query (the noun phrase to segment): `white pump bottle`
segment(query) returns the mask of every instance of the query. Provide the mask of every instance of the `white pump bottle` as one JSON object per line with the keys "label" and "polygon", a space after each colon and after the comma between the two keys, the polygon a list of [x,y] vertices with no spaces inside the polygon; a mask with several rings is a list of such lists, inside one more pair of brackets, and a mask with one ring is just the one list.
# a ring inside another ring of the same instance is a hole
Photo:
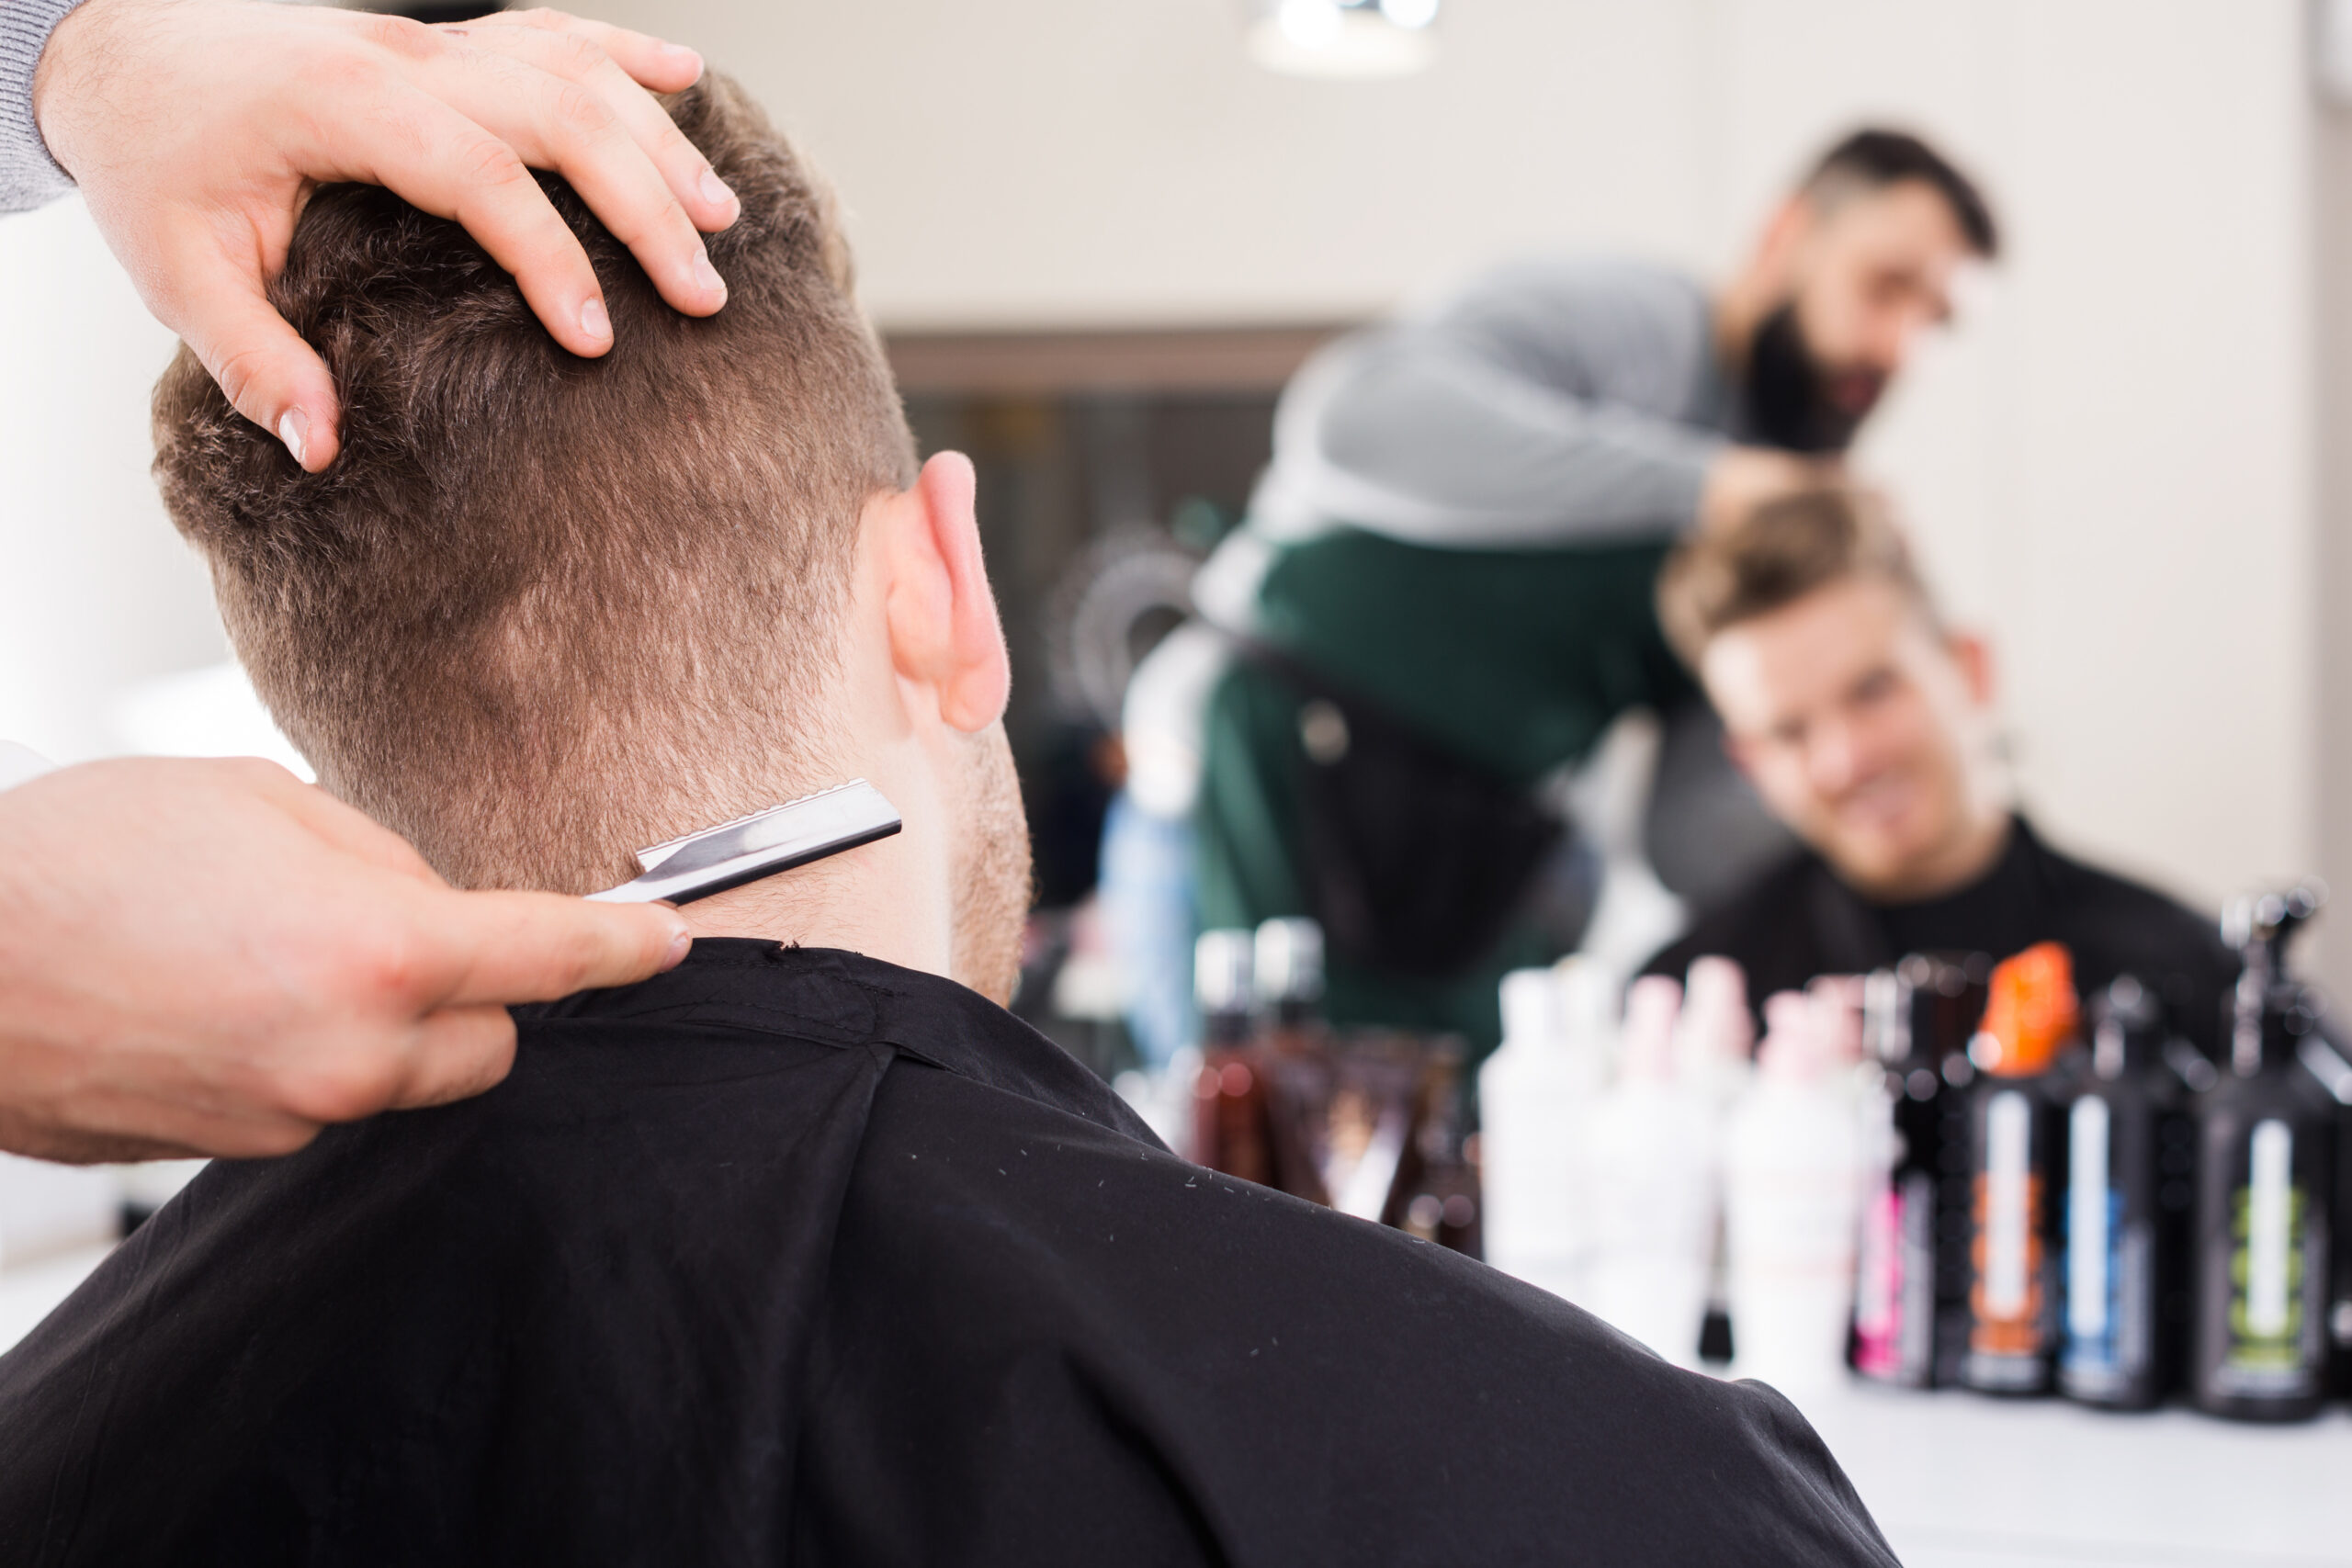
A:
{"label": "white pump bottle", "polygon": [[1705,1091],[1678,1077],[1674,1045],[1682,988],[1669,977],[1653,976],[1637,981],[1628,994],[1618,1077],[1592,1111],[1586,1164],[1593,1207],[1593,1256],[1585,1306],[1677,1364],[1695,1367],[1715,1241],[1717,1113]]}
{"label": "white pump bottle", "polygon": [[1563,970],[1517,970],[1502,981],[1504,1041],[1479,1071],[1480,1147],[1485,1256],[1497,1268],[1570,1300],[1582,1300],[1589,1244],[1589,1194],[1584,1190],[1582,1150],[1588,1115],[1606,1077],[1608,1033],[1613,1022],[1613,983],[1600,967],[1573,959]]}
{"label": "white pump bottle", "polygon": [[1842,1379],[1852,1298],[1863,1156],[1860,1121],[1838,1061],[1840,1042],[1828,1037],[1824,1011],[1805,997],[1785,992],[1769,999],[1756,1084],[1733,1112],[1724,1146],[1725,1216],[1735,1375],[1761,1379],[1791,1393],[1833,1384]]}

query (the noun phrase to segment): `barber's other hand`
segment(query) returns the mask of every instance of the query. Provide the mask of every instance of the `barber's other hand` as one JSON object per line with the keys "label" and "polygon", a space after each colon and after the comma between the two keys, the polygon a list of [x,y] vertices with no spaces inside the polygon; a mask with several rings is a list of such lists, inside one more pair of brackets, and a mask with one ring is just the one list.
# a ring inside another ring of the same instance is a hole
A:
{"label": "barber's other hand", "polygon": [[701,75],[698,54],[642,35],[541,9],[434,28],[396,17],[245,0],[87,0],[55,28],[36,72],[34,103],[40,129],[155,316],[187,340],[243,415],[279,435],[305,468],[322,470],[338,451],[340,406],[326,367],[277,314],[263,291],[283,265],[298,217],[319,182],[380,184],[420,209],[460,221],[516,279],[531,307],[563,347],[586,357],[606,353],[613,337],[601,290],[583,251],[527,171],[560,172],[634,254],[668,302],[688,314],[713,314],[726,299],[699,236],[734,221],[740,203],[648,92],[683,90]]}
{"label": "barber's other hand", "polygon": [[503,1006],[641,979],[678,962],[689,941],[684,918],[669,907],[605,905],[545,893],[451,891],[400,837],[267,761],[140,759],[82,764],[0,793],[0,1149],[83,1162],[185,1152],[232,1156],[280,1154],[302,1146],[326,1123],[463,1098],[494,1086],[512,1066],[515,1032]]}
{"label": "barber's other hand", "polygon": [[1701,496],[1697,525],[1703,533],[1719,533],[1736,526],[1759,505],[1778,497],[1838,482],[1844,473],[1844,464],[1835,459],[1809,457],[1773,448],[1733,446],[1724,447],[1709,468]]}

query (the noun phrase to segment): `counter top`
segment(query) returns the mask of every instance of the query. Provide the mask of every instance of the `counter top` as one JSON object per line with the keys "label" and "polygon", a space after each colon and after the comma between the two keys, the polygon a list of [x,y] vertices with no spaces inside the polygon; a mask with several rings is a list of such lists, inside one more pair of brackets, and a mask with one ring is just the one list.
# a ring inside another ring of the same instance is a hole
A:
{"label": "counter top", "polygon": [[2338,1404],[2308,1425],[2261,1427],[2218,1421],[2178,1407],[2137,1416],[2104,1413],[2053,1400],[1997,1400],[1960,1391],[1914,1392],[1856,1384],[1798,1398],[1908,1568],[2311,1568],[2352,1563],[2352,1412]]}

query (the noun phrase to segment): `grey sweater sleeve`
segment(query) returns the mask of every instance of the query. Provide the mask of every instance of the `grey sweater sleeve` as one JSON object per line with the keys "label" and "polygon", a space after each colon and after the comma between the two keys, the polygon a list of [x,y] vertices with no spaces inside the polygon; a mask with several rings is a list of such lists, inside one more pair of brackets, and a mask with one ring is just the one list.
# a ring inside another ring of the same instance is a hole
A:
{"label": "grey sweater sleeve", "polygon": [[73,182],[51,154],[34,118],[33,77],[51,31],[81,0],[0,0],[0,212],[23,211],[41,205],[71,190]]}
{"label": "grey sweater sleeve", "polygon": [[1709,463],[1726,441],[1727,400],[1713,364],[1711,306],[1695,283],[1662,269],[1619,264],[1532,263],[1492,274],[1437,311],[1343,340],[1294,382],[1277,423],[1276,460],[1260,496],[1301,526],[1339,521],[1419,543],[1471,547],[1527,547],[1673,536],[1693,519]]}

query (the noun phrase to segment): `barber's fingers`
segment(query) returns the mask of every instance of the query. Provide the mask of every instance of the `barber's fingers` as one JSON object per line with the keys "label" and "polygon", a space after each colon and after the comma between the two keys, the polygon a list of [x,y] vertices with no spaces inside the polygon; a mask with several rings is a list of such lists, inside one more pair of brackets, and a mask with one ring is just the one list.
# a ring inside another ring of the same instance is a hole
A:
{"label": "barber's fingers", "polygon": [[0,1150],[56,1163],[74,1165],[128,1163],[196,1156],[266,1157],[295,1152],[315,1138],[321,1126],[291,1116],[269,1121],[191,1114],[175,1108],[145,1100],[120,1104],[99,1100],[89,1102],[89,1115],[109,1119],[109,1124],[147,1125],[171,1129],[171,1135],[86,1132],[61,1125],[0,1122]]}
{"label": "barber's fingers", "polygon": [[[526,166],[551,168],[571,182],[605,226],[628,244],[666,299],[680,310],[705,315],[722,307],[727,294],[695,231],[732,222],[741,206],[640,85],[681,89],[701,74],[700,57],[639,34],[549,13],[529,13],[469,27],[457,37],[413,30],[391,74],[377,78],[369,111],[322,121],[314,177],[372,179],[424,209],[460,221],[516,279],[528,303],[560,344],[583,357],[606,353],[613,335],[601,288],[583,251]],[[230,256],[218,231],[192,231],[164,261],[176,307],[168,315],[241,413],[278,436],[305,469],[321,472],[339,452],[340,402],[325,366],[268,304],[254,255]]]}
{"label": "barber's fingers", "polygon": [[[675,133],[659,151],[674,167],[658,164],[622,108],[630,99],[666,126],[669,117],[591,44],[520,28],[504,28],[503,44],[520,51],[542,53],[583,81],[495,48],[458,49],[415,69],[415,84],[503,141],[525,164],[563,175],[610,232],[630,249],[650,279],[674,308],[704,315],[723,306],[726,292],[676,187],[694,191],[707,167],[698,152]],[[616,104],[602,91],[588,56],[599,61],[621,101]],[[714,205],[698,192],[693,199],[704,209]]]}
{"label": "barber's fingers", "polygon": [[324,468],[339,450],[340,405],[333,377],[315,351],[287,323],[263,292],[263,280],[250,255],[240,259],[223,253],[220,236],[208,232],[186,234],[164,261],[173,281],[167,324],[182,336],[243,416],[277,435],[303,468],[314,473]]}
{"label": "barber's fingers", "polygon": [[441,1010],[420,1022],[407,1055],[405,1075],[386,1101],[386,1109],[400,1110],[450,1103],[481,1094],[503,1080],[513,1066],[517,1036],[513,1020],[503,1006],[481,1005]]}
{"label": "barber's fingers", "polygon": [[419,890],[413,905],[430,910],[419,926],[432,947],[421,956],[421,971],[435,977],[426,999],[435,1009],[553,1000],[579,990],[630,984],[668,969],[684,958],[690,939],[684,917],[668,906],[600,903],[542,892]]}
{"label": "barber's fingers", "polygon": [[559,343],[574,354],[594,357],[611,348],[612,331],[596,277],[584,251],[513,146],[428,90],[395,86],[377,115],[322,126],[329,157],[342,176],[383,186],[416,208],[461,223],[502,267],[514,276],[526,301]]}
{"label": "barber's fingers", "polygon": [[577,35],[594,43],[636,81],[654,92],[677,92],[692,85],[703,74],[704,62],[696,51],[648,35],[550,8],[539,8],[495,13],[473,22],[451,25],[464,29],[505,27]]}
{"label": "barber's fingers", "polygon": [[[614,51],[655,58],[674,48],[644,36],[543,10],[448,28],[473,49],[507,54],[526,65],[593,90],[650,160],[696,228],[710,232],[726,227],[740,216],[740,202],[649,91],[642,63],[634,68]],[[701,70],[699,56],[680,51],[694,70],[676,85],[688,86]],[[591,204],[605,218],[604,209],[592,197]]]}
{"label": "barber's fingers", "polygon": [[[73,1165],[121,1164],[198,1156],[209,1152],[205,1146],[157,1139],[117,1134],[91,1134],[43,1126],[19,1134],[0,1124],[0,1149],[55,1163]],[[270,1148],[255,1152],[267,1153],[289,1152]]]}
{"label": "barber's fingers", "polygon": [[284,1103],[300,1117],[320,1122],[339,1122],[381,1111],[444,1104],[482,1093],[503,1079],[513,1066],[516,1037],[507,1005],[558,998],[580,990],[633,983],[673,965],[684,956],[688,931],[675,910],[664,907],[603,905],[546,893],[453,891],[435,887],[396,901],[411,929],[388,939],[390,1015],[381,1021],[373,1051],[351,1040],[338,1042],[341,1055],[322,1061],[307,1084],[298,1071]]}
{"label": "barber's fingers", "polygon": [[316,1138],[322,1123],[289,1111],[266,1109],[257,1105],[223,1106],[191,1098],[165,1099],[145,1091],[90,1094],[77,1105],[77,1112],[90,1123],[118,1130],[97,1133],[53,1123],[22,1131],[0,1126],[0,1148],[69,1164],[117,1163],[205,1156],[237,1158],[277,1156],[299,1150]]}

